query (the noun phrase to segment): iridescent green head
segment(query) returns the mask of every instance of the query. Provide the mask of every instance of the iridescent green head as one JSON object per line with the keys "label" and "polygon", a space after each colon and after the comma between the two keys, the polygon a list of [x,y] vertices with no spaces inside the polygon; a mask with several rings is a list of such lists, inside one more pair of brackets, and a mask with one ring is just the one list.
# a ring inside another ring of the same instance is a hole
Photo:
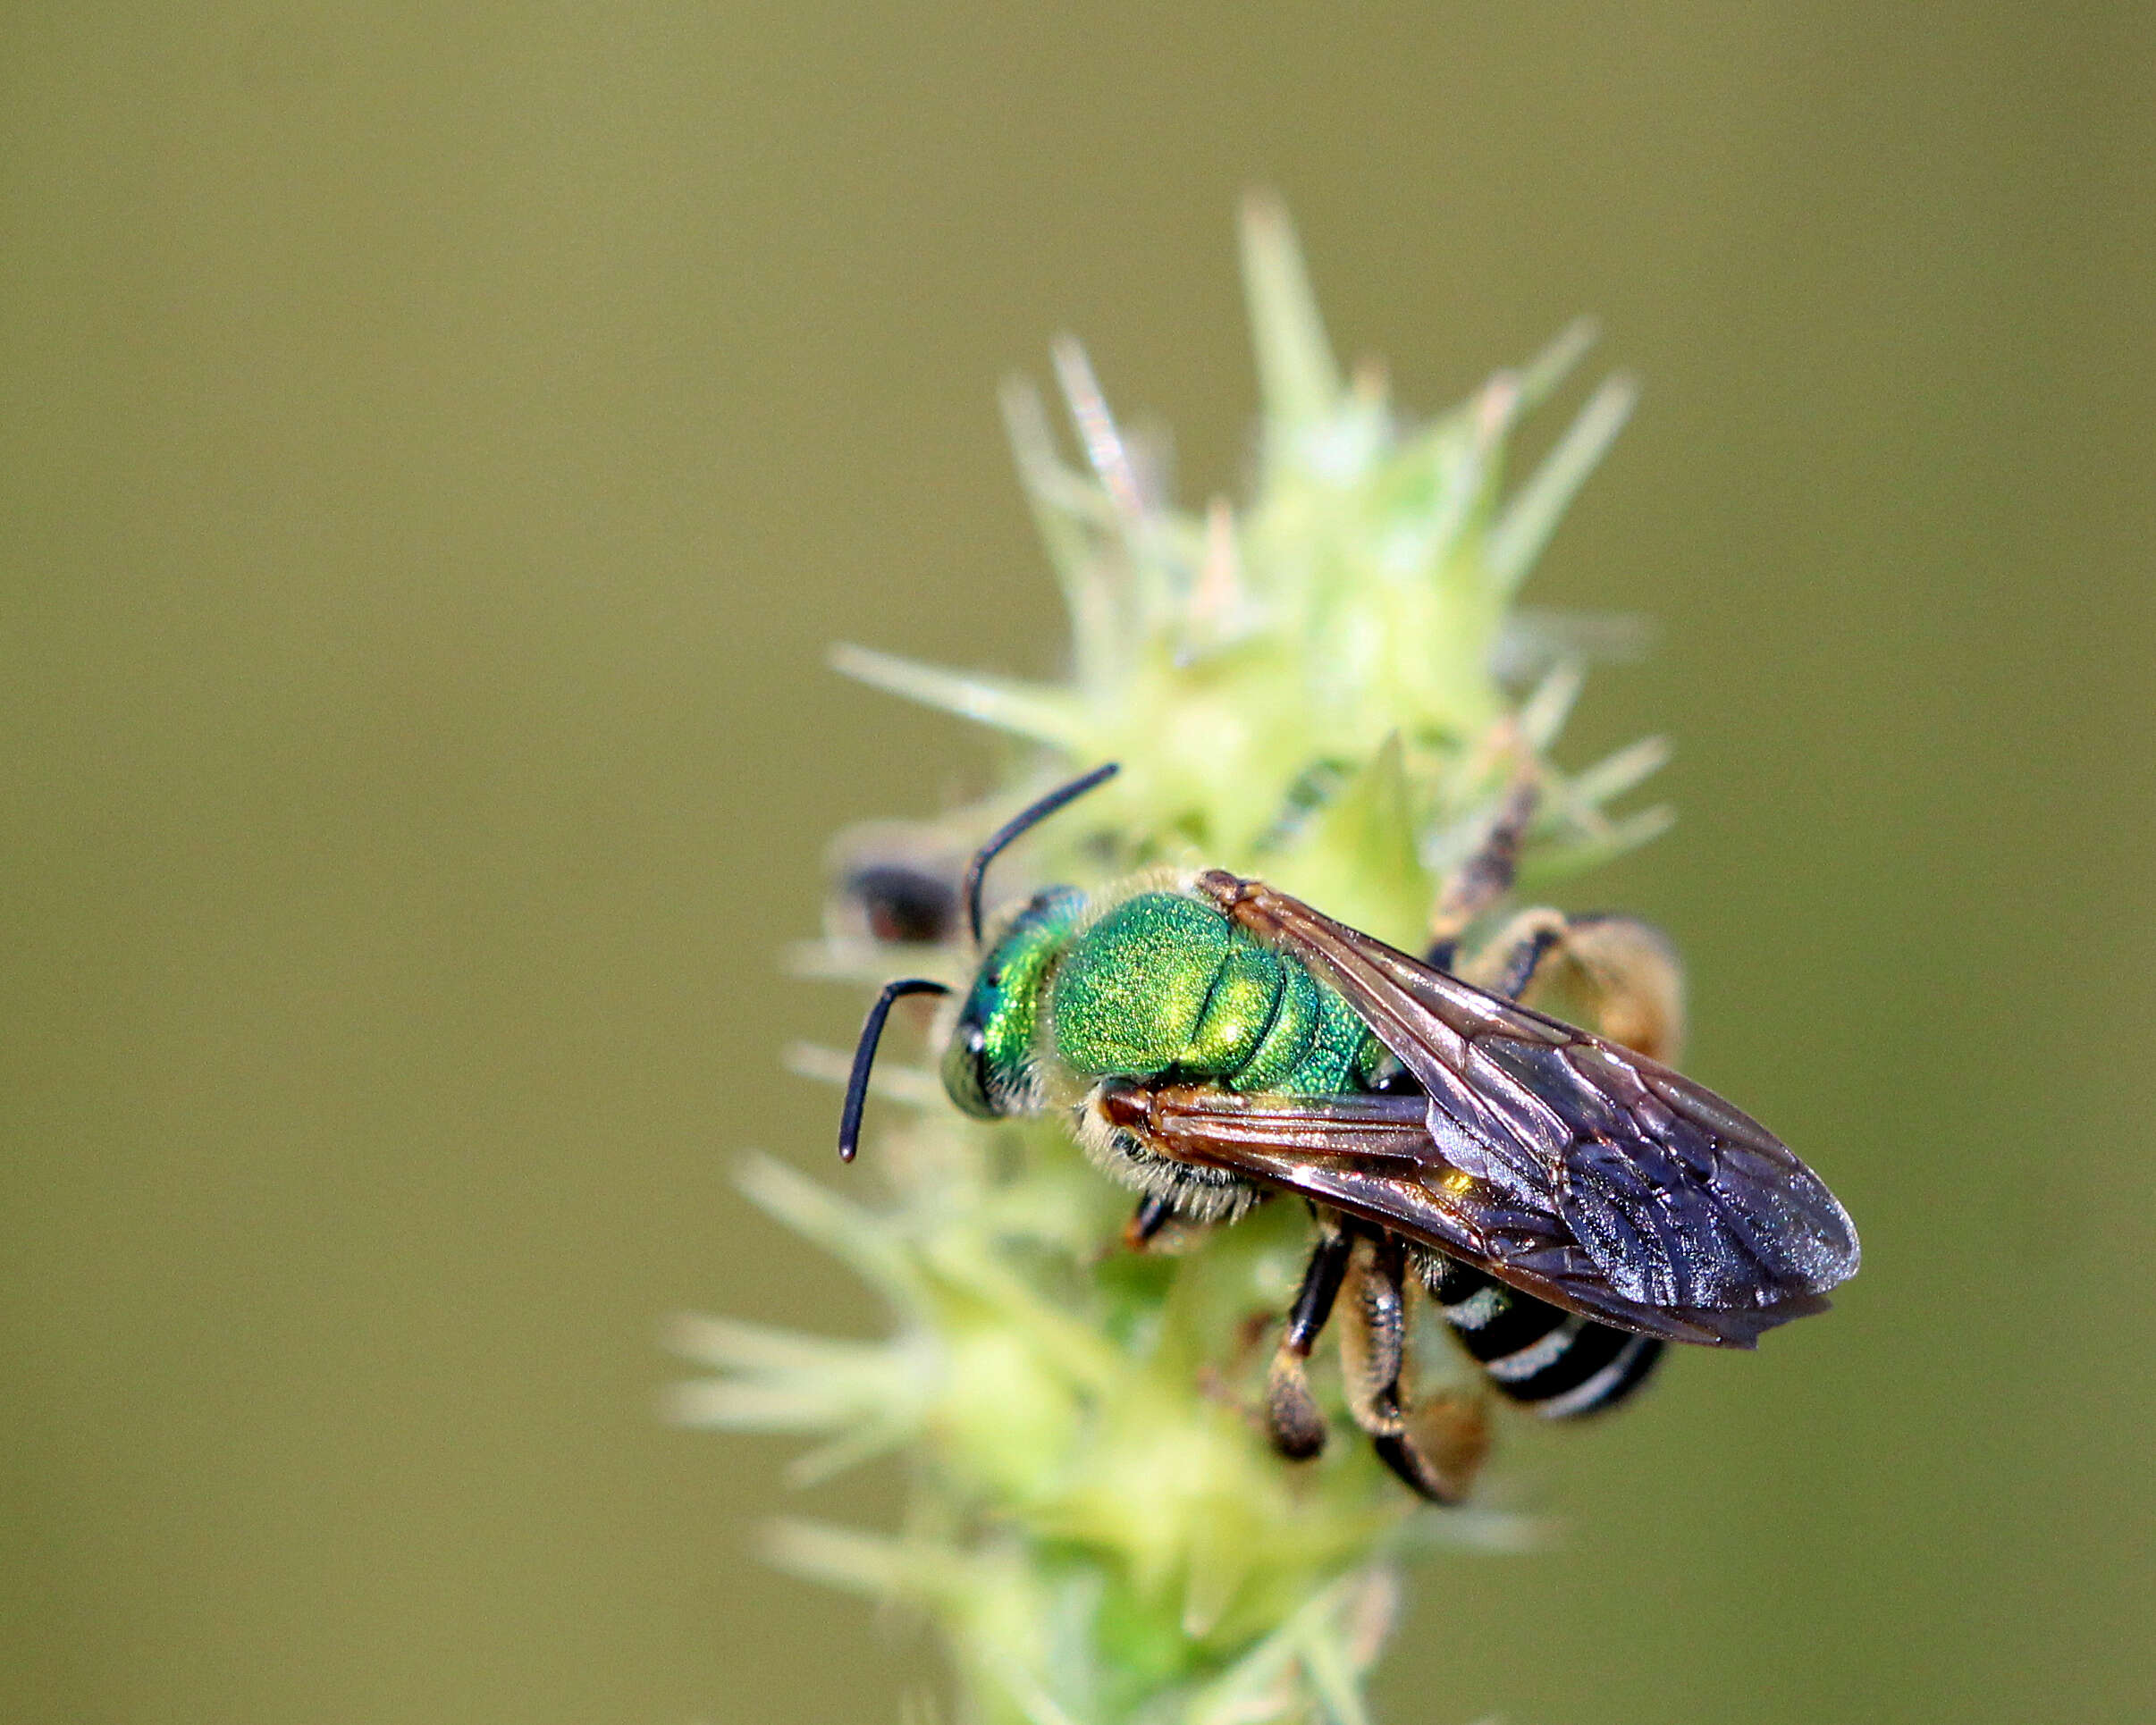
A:
{"label": "iridescent green head", "polygon": [[942,1062],[942,1081],[952,1101],[967,1115],[992,1119],[1029,1111],[1035,1106],[1034,1047],[1039,1012],[1050,974],[1085,910],[1085,896],[1068,887],[1051,887],[1035,895],[987,951],[956,1020]]}

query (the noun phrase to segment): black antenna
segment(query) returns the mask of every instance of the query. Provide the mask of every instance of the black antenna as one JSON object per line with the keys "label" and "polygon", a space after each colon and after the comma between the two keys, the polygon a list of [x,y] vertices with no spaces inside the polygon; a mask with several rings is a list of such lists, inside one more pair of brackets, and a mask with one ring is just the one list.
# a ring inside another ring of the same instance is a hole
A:
{"label": "black antenna", "polygon": [[857,1048],[848,1082],[838,1133],[838,1152],[842,1162],[855,1160],[870,1077],[882,1031],[893,1004],[899,997],[914,995],[947,995],[952,991],[947,985],[931,979],[898,979],[885,985],[868,1014]]}
{"label": "black antenna", "polygon": [[985,870],[996,855],[1021,835],[1082,795],[1117,774],[1120,763],[1110,762],[1056,789],[1020,812],[991,836],[970,861],[962,886],[962,896],[966,905],[973,940],[977,948],[982,937],[981,894]]}

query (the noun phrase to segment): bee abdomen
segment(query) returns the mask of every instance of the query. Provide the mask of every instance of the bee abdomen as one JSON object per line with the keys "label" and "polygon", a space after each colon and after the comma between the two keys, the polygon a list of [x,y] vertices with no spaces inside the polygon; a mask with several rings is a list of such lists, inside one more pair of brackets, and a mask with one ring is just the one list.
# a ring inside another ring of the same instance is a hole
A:
{"label": "bee abdomen", "polygon": [[1566,1313],[1449,1258],[1432,1259],[1430,1290],[1453,1332],[1503,1394],[1551,1418],[1578,1417],[1615,1406],[1635,1392],[1653,1371],[1664,1343]]}

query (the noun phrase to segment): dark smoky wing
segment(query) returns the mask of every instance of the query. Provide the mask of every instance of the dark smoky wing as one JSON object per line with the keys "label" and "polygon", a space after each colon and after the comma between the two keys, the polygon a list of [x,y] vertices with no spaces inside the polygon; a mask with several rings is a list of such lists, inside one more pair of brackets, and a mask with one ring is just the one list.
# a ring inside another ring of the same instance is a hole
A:
{"label": "dark smoky wing", "polygon": [[1436,1156],[1512,1207],[1551,1217],[1586,1256],[1611,1295],[1638,1306],[1696,1311],[1752,1312],[1771,1325],[1819,1307],[1818,1296],[1856,1271],[1859,1247],[1847,1215],[1817,1177],[1764,1127],[1700,1086],[1635,1053],[1474,988],[1256,882],[1236,882],[1234,902],[1210,875],[1203,883],[1244,926],[1297,952],[1335,984],[1428,1094],[1428,1131]]}
{"label": "dark smoky wing", "polygon": [[1630,1299],[1613,1286],[1592,1255],[1550,1205],[1516,1202],[1488,1182],[1462,1181],[1433,1150],[1424,1098],[1358,1095],[1312,1098],[1237,1094],[1202,1085],[1145,1086],[1128,1081],[1104,1087],[1101,1103],[1110,1123],[1176,1160],[1217,1167],[1363,1218],[1475,1266],[1540,1300],[1621,1328],[1675,1342],[1749,1347],[1762,1330],[1822,1307],[1817,1299],[1798,1299],[1767,1308],[1714,1310],[1662,1306]]}
{"label": "dark smoky wing", "polygon": [[1793,1294],[1819,1294],[1855,1274],[1858,1244],[1848,1216],[1818,1178],[1780,1141],[1714,1094],[1625,1050],[1584,1038],[1562,1051],[1565,1064],[1613,1107],[1621,1129],[1584,1131],[1556,1166],[1562,1214],[1598,1260],[1618,1266],[1611,1280],[1630,1296],[1658,1303],[1733,1307]]}

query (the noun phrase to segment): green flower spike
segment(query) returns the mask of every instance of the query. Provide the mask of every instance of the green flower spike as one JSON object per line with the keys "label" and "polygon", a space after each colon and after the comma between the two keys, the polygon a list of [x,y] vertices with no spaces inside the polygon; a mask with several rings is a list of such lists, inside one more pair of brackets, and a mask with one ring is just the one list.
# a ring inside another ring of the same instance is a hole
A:
{"label": "green flower spike", "polygon": [[[742,1176],[753,1202],[855,1270],[894,1315],[886,1342],[835,1342],[728,1319],[683,1322],[674,1345],[716,1374],[679,1389],[674,1411],[686,1424],[819,1438],[794,1471],[803,1484],[887,1452],[903,1456],[912,1496],[903,1531],[885,1536],[788,1520],[771,1535],[772,1559],[800,1573],[926,1613],[950,1651],[964,1719],[985,1725],[1229,1725],[1367,1719],[1360,1689],[1394,1618],[1400,1561],[1419,1551],[1520,1548],[1535,1529],[1495,1510],[1422,1508],[1358,1443],[1337,1441],[1316,1462],[1283,1463],[1252,1417],[1273,1317],[1291,1300],[1309,1234],[1300,1206],[1268,1205],[1176,1256],[1118,1250],[1128,1196],[1093,1172],[1058,1123],[971,1123],[893,1046],[872,1092],[899,1107],[842,1195],[766,1159]],[[1042,826],[999,870],[997,897],[1012,897],[1028,878],[1094,887],[1152,862],[1200,861],[1260,876],[1392,942],[1415,947],[1443,874],[1475,846],[1523,762],[1537,771],[1543,801],[1522,861],[1530,885],[1609,857],[1661,831],[1666,812],[1607,812],[1664,758],[1651,739],[1569,776],[1548,760],[1592,653],[1629,644],[1621,622],[1530,616],[1512,605],[1524,576],[1630,409],[1630,383],[1604,383],[1535,474],[1508,486],[1503,458],[1515,421],[1554,392],[1591,340],[1581,326],[1432,423],[1396,418],[1377,371],[1341,377],[1284,211],[1255,198],[1242,216],[1243,265],[1264,405],[1261,467],[1254,500],[1186,514],[1165,501],[1073,341],[1054,360],[1086,468],[1065,463],[1038,395],[1014,385],[1004,400],[1019,469],[1070,613],[1072,676],[1049,684],[925,666],[854,645],[835,650],[838,669],[1002,732],[1009,770],[997,795],[931,824],[856,834],[846,854],[958,857],[1045,785],[1109,759],[1122,776]],[[871,983],[896,972],[892,952],[838,921],[804,968]],[[971,975],[971,950],[954,944],[902,962],[956,984]],[[846,1056],[806,1048],[792,1062],[810,1077],[844,1081]]]}

